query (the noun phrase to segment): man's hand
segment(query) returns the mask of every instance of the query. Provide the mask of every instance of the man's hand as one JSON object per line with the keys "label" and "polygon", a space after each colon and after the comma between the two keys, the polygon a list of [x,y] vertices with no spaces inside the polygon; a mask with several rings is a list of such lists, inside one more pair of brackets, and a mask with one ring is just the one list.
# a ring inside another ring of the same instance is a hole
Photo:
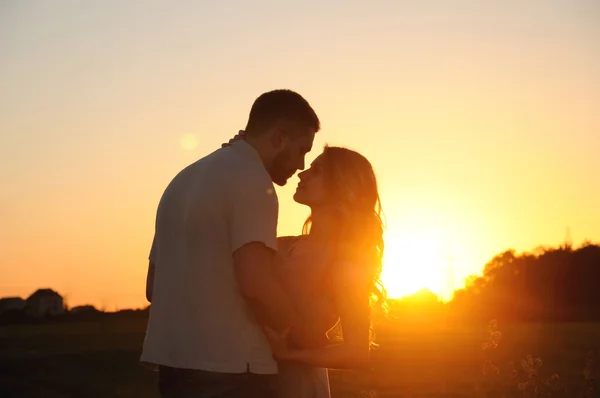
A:
{"label": "man's hand", "polygon": [[221,148],[229,146],[234,142],[236,141],[245,139],[246,132],[244,130],[240,130],[233,138],[228,141],[228,143],[224,143],[220,146],[223,147]]}
{"label": "man's hand", "polygon": [[306,325],[297,325],[299,326],[292,327],[289,333],[290,340],[298,347],[307,349],[310,348],[321,348],[325,347],[329,345],[329,340],[326,333],[321,331],[318,331]]}
{"label": "man's hand", "polygon": [[[313,333],[312,337],[304,336],[305,342],[307,344],[299,344],[294,339],[292,335],[294,332],[294,328],[287,328],[281,331],[277,331],[272,329],[267,326],[264,326],[264,331],[271,347],[273,355],[276,359],[282,360],[286,360],[288,355],[292,350],[313,349],[323,348],[328,346],[329,342],[325,334],[318,335]],[[307,338],[312,340],[308,342]]]}

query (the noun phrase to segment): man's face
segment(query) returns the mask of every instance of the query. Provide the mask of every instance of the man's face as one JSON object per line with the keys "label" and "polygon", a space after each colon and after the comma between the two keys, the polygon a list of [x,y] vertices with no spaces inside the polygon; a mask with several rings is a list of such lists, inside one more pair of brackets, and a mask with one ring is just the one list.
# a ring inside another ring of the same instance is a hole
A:
{"label": "man's face", "polygon": [[305,156],[312,148],[315,133],[311,131],[299,135],[293,138],[286,139],[280,150],[273,159],[271,166],[268,170],[273,182],[280,186],[284,186],[289,178],[293,176],[298,170],[304,170],[305,164]]}

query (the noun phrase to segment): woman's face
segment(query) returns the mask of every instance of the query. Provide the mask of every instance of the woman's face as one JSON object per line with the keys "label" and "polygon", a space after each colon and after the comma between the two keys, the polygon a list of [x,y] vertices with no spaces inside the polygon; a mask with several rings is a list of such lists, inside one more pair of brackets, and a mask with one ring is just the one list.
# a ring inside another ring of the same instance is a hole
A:
{"label": "woman's face", "polygon": [[300,181],[293,197],[296,202],[302,204],[306,205],[312,208],[324,205],[327,201],[327,192],[323,166],[324,161],[322,153],[313,162],[309,168],[298,174]]}

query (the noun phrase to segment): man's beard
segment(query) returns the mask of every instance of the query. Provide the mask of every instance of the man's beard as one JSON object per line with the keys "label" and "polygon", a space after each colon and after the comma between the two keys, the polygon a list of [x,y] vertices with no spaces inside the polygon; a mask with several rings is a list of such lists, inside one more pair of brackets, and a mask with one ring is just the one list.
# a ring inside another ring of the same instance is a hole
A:
{"label": "man's beard", "polygon": [[287,165],[289,156],[288,154],[288,150],[285,150],[275,156],[272,162],[271,167],[267,170],[269,173],[273,182],[278,185],[282,186],[286,185],[288,179],[294,174],[295,170],[291,170]]}

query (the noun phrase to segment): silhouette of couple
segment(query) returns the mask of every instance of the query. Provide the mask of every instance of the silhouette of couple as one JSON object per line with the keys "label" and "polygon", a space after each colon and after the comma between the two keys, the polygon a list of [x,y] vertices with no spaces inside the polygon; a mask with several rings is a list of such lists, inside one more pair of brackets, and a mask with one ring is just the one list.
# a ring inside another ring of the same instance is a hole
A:
{"label": "silhouette of couple", "polygon": [[[340,147],[327,147],[305,171],[305,156],[312,148],[314,136],[320,130],[320,122],[314,110],[302,96],[290,90],[275,90],[260,95],[252,106],[246,128],[219,149],[183,169],[168,185],[158,205],[153,243],[150,253],[146,292],[151,308],[141,361],[158,369],[160,397],[277,397],[318,398],[330,396],[327,368],[360,369],[368,366],[371,341],[370,315],[373,307],[384,303],[385,293],[380,284],[383,250],[383,229],[376,177],[369,161],[359,153]],[[293,199],[312,210],[300,236],[277,237],[278,200],[273,183],[283,186],[297,170],[303,170]],[[340,322],[342,339],[330,342],[326,333]]]}

